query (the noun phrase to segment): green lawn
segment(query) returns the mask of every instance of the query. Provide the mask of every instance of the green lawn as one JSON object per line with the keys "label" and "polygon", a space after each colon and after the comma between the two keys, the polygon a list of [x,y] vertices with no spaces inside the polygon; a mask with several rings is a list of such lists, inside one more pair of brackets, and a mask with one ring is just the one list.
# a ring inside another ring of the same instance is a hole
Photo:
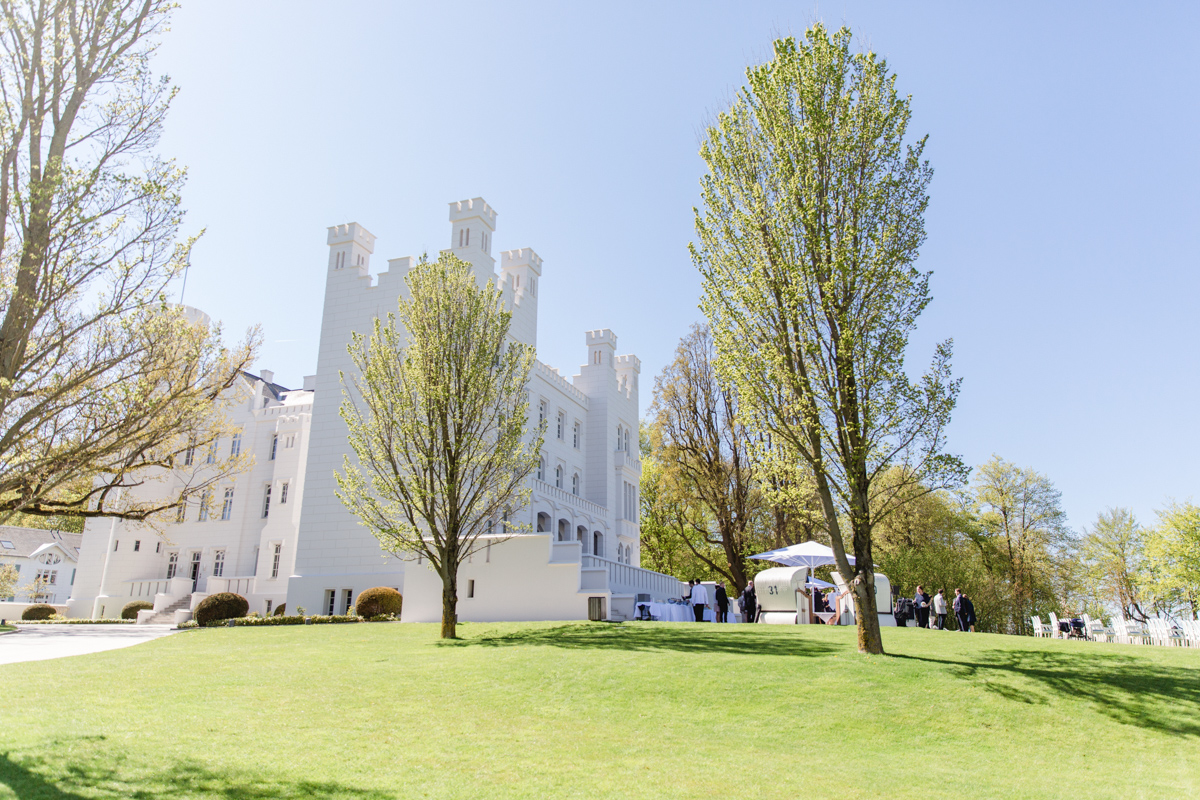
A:
{"label": "green lawn", "polygon": [[893,629],[884,631],[888,657],[860,657],[850,628],[658,624],[463,624],[463,642],[439,643],[434,625],[387,624],[200,630],[85,658],[0,666],[10,699],[0,707],[0,798],[333,798],[744,798],[1195,797],[1200,791],[1200,651]]}

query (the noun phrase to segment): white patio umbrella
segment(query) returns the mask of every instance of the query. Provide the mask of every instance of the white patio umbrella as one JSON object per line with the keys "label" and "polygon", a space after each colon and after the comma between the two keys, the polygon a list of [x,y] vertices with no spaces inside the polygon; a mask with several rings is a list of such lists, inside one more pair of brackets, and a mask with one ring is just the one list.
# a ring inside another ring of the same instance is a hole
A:
{"label": "white patio umbrella", "polygon": [[837,587],[833,584],[810,576],[805,585],[807,587],[814,587],[820,589],[836,589]]}
{"label": "white patio umbrella", "polygon": [[[811,568],[828,565],[835,564],[836,560],[832,549],[815,541],[810,540],[802,543],[756,555],[749,558],[771,561],[789,566],[799,566]],[[852,556],[846,555],[850,564],[854,564],[856,559]]]}

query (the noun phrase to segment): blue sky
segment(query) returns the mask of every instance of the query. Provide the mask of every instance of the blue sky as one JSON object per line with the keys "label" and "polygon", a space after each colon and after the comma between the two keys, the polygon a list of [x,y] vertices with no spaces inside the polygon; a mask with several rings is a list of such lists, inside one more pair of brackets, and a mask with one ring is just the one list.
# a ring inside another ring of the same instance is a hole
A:
{"label": "blue sky", "polygon": [[687,327],[698,320],[699,279],[686,254],[703,166],[696,152],[703,128],[742,85],[746,65],[767,59],[773,37],[802,32],[815,20],[851,26],[860,45],[884,55],[914,103],[912,134],[929,134],[928,156],[935,170],[920,268],[933,270],[933,301],[912,344],[912,369],[922,368],[938,339],[955,339],[955,373],[965,379],[948,446],[974,465],[995,454],[1048,475],[1061,491],[1072,526],[1088,525],[1105,506],[1131,506],[1144,523],[1167,498],[1186,499],[1196,494],[1198,292],[1200,67],[1193,38],[1200,15],[1193,4],[777,3],[329,3],[190,0],[177,15],[155,61],[181,88],[160,149],[189,167],[187,228],[207,231],[194,253],[185,300],[223,321],[230,333],[261,323],[266,341],[258,364],[289,386],[315,370],[326,260],[325,227],[355,220],[377,235],[374,272],[390,258],[436,251],[448,245],[447,202],[481,195],[499,212],[495,250],[531,246],[546,260],[540,288],[539,357],[569,375],[583,362],[583,331],[608,326],[642,362],[642,404]]}

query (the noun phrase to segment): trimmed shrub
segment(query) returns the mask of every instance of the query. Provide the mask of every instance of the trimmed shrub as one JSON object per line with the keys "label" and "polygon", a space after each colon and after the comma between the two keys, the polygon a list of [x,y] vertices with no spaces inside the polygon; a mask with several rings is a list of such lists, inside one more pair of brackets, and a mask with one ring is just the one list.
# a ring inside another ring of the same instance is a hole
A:
{"label": "trimmed shrub", "polygon": [[375,587],[365,590],[359,594],[355,606],[357,615],[364,618],[369,618],[384,615],[391,615],[400,616],[402,608],[402,595],[393,588],[385,587]]}
{"label": "trimmed shrub", "polygon": [[274,616],[285,616],[286,603],[285,603],[278,606],[274,612]]}
{"label": "trimmed shrub", "polygon": [[205,598],[195,609],[194,618],[199,625],[206,625],[213,622],[242,617],[246,615],[248,608],[248,601],[240,595],[228,592],[220,592]]}
{"label": "trimmed shrub", "polygon": [[153,610],[153,603],[146,601],[133,601],[124,606],[121,612],[121,619],[128,620],[137,620],[138,611],[143,610]]}
{"label": "trimmed shrub", "polygon": [[45,604],[36,604],[27,607],[22,614],[22,620],[29,621],[33,621],[48,620],[56,614],[56,610],[53,606]]}

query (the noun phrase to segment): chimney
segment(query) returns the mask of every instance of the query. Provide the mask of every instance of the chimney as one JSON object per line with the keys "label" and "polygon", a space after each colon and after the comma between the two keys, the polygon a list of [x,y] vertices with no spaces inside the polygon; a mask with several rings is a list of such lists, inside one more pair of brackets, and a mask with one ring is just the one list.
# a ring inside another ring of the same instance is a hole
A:
{"label": "chimney", "polygon": [[260,376],[263,381],[267,383],[274,383],[274,375],[273,371],[264,369],[260,371]]}
{"label": "chimney", "polygon": [[303,376],[303,391],[315,391],[316,375]]}

